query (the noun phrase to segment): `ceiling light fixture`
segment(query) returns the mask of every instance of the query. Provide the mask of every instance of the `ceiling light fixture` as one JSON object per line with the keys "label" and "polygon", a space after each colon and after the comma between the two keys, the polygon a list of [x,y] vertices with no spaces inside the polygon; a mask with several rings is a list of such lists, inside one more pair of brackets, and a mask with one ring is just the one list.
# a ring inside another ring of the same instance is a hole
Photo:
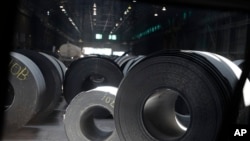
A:
{"label": "ceiling light fixture", "polygon": [[96,8],[96,3],[95,4],[94,2],[93,7]]}
{"label": "ceiling light fixture", "polygon": [[61,4],[60,8],[62,9],[63,7]]}
{"label": "ceiling light fixture", "polygon": [[132,9],[132,8],[129,4],[128,9]]}
{"label": "ceiling light fixture", "polygon": [[133,0],[134,4],[136,1],[137,0]]}
{"label": "ceiling light fixture", "polygon": [[157,17],[158,15],[158,13],[154,13],[154,16]]}
{"label": "ceiling light fixture", "polygon": [[166,11],[166,7],[164,6],[163,5],[162,11]]}

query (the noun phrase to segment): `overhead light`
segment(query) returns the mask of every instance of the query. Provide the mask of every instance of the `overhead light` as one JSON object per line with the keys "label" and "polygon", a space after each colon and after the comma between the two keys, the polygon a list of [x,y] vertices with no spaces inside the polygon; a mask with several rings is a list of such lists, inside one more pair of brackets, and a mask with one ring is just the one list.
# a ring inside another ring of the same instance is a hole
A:
{"label": "overhead light", "polygon": [[96,11],[93,11],[93,15],[97,15]]}
{"label": "overhead light", "polygon": [[122,17],[121,16],[120,21],[122,21]]}
{"label": "overhead light", "polygon": [[117,26],[120,24],[116,23],[116,27]]}
{"label": "overhead light", "polygon": [[97,10],[95,6],[93,9],[95,12]]}
{"label": "overhead light", "polygon": [[158,16],[158,13],[154,13],[154,16]]}
{"label": "overhead light", "polygon": [[63,6],[62,5],[58,7],[60,7],[62,10]]}
{"label": "overhead light", "polygon": [[162,11],[166,11],[166,7],[164,6],[163,5]]}
{"label": "overhead light", "polygon": [[96,3],[95,4],[94,2],[93,7],[96,8]]}
{"label": "overhead light", "polygon": [[125,11],[124,14],[125,16],[127,13],[127,11]]}
{"label": "overhead light", "polygon": [[63,7],[61,11],[64,11],[62,12],[66,11]]}
{"label": "overhead light", "polygon": [[47,15],[49,16],[50,15],[50,11],[47,11]]}
{"label": "overhead light", "polygon": [[134,4],[136,1],[137,0],[133,0]]}
{"label": "overhead light", "polygon": [[132,9],[132,8],[129,4],[128,9]]}

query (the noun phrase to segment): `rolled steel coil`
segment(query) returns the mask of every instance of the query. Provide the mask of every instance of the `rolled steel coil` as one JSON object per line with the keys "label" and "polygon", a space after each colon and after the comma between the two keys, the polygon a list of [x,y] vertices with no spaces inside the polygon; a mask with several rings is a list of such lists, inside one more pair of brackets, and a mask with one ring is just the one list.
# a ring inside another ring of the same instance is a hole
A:
{"label": "rolled steel coil", "polygon": [[71,63],[66,72],[63,86],[64,90],[64,96],[67,102],[70,103],[70,102],[74,97],[74,96],[83,91],[87,91],[95,88],[99,86],[111,86],[118,87],[123,77],[122,71],[121,71],[119,67],[115,62],[111,60],[106,58],[98,57],[92,56],[94,57],[87,57],[79,59]]}
{"label": "rolled steel coil", "polygon": [[[116,128],[121,141],[129,140],[144,141],[175,141],[179,140],[192,141],[196,140],[209,141],[213,141],[222,138],[220,134],[229,122],[227,119],[229,107],[235,86],[240,76],[241,70],[229,60],[217,54],[199,51],[182,50],[180,51],[165,51],[148,56],[142,60],[132,68],[120,84],[116,98],[115,109],[115,115],[114,113]],[[178,118],[178,110],[177,99],[182,99],[182,106],[184,106],[188,115],[185,119]],[[249,81],[246,81],[243,93],[249,92]]]}
{"label": "rolled steel coil", "polygon": [[45,81],[46,89],[44,93],[42,95],[40,99],[42,105],[40,110],[37,114],[37,115],[33,117],[32,122],[39,122],[46,119],[49,114],[53,112],[54,108],[58,105],[59,101],[59,99],[62,94],[61,85],[62,87],[61,77],[54,63],[47,57],[43,55],[38,52],[30,50],[23,49],[17,50],[15,51],[24,55],[33,61],[38,67],[42,73],[43,77]]}
{"label": "rolled steel coil", "polygon": [[45,81],[41,71],[38,67],[32,60],[25,56],[19,53],[14,52],[10,52],[11,61],[9,63],[9,84],[7,97],[5,105],[4,133],[9,134],[7,133],[13,132],[19,129],[29,122],[39,111],[43,102],[40,99],[44,93],[46,89]]}
{"label": "rolled steel coil", "polygon": [[[116,92],[114,93],[106,91],[110,89],[110,87],[103,87],[101,91],[100,86],[99,88],[77,94],[72,100],[68,106],[66,110],[64,122],[65,131],[69,141],[92,141],[96,140],[101,141],[120,141],[116,131],[113,119],[114,111],[114,105]],[[117,88],[111,87],[114,91],[117,91]],[[106,115],[112,115],[108,117]]]}

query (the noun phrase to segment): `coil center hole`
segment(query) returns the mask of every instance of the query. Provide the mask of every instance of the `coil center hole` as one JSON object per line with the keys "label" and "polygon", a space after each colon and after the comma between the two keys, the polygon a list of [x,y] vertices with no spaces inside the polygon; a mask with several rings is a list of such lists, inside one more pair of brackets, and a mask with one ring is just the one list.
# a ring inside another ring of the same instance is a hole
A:
{"label": "coil center hole", "polygon": [[94,83],[103,83],[105,79],[104,76],[103,76],[99,74],[93,74],[90,76],[90,80]]}
{"label": "coil center hole", "polygon": [[188,129],[190,123],[191,117],[187,102],[185,102],[185,100],[180,94],[180,93],[174,90],[170,89],[159,89],[154,92],[146,101],[143,111],[143,120],[145,127],[150,134],[155,138],[159,140],[169,140],[181,138],[186,132]]}
{"label": "coil center hole", "polygon": [[115,128],[114,122],[112,114],[108,110],[103,107],[99,106],[93,106],[87,110],[82,114],[80,122],[81,130],[81,131],[88,139],[93,140],[104,140],[108,138],[113,132]]}

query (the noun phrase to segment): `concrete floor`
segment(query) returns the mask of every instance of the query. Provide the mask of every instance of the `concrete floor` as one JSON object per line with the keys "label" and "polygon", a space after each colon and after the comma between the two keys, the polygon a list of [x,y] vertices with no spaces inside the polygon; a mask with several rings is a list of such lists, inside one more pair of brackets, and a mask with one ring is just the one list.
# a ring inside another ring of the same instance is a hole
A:
{"label": "concrete floor", "polygon": [[35,124],[29,124],[22,128],[18,131],[14,133],[4,136],[2,140],[0,141],[68,141],[65,131],[63,123],[63,116],[65,112],[66,106],[66,102],[63,100],[62,100],[59,105],[48,118],[44,122]]}
{"label": "concrete floor", "polygon": [[[69,141],[66,134],[63,121],[66,108],[67,108],[67,104],[63,97],[62,97],[58,107],[56,107],[52,114],[42,122],[33,124],[30,123],[25,126],[16,132],[8,135],[5,135],[0,141]],[[103,119],[101,120],[95,120],[95,123],[98,128],[108,132],[113,131],[115,127],[114,122],[112,119]]]}

